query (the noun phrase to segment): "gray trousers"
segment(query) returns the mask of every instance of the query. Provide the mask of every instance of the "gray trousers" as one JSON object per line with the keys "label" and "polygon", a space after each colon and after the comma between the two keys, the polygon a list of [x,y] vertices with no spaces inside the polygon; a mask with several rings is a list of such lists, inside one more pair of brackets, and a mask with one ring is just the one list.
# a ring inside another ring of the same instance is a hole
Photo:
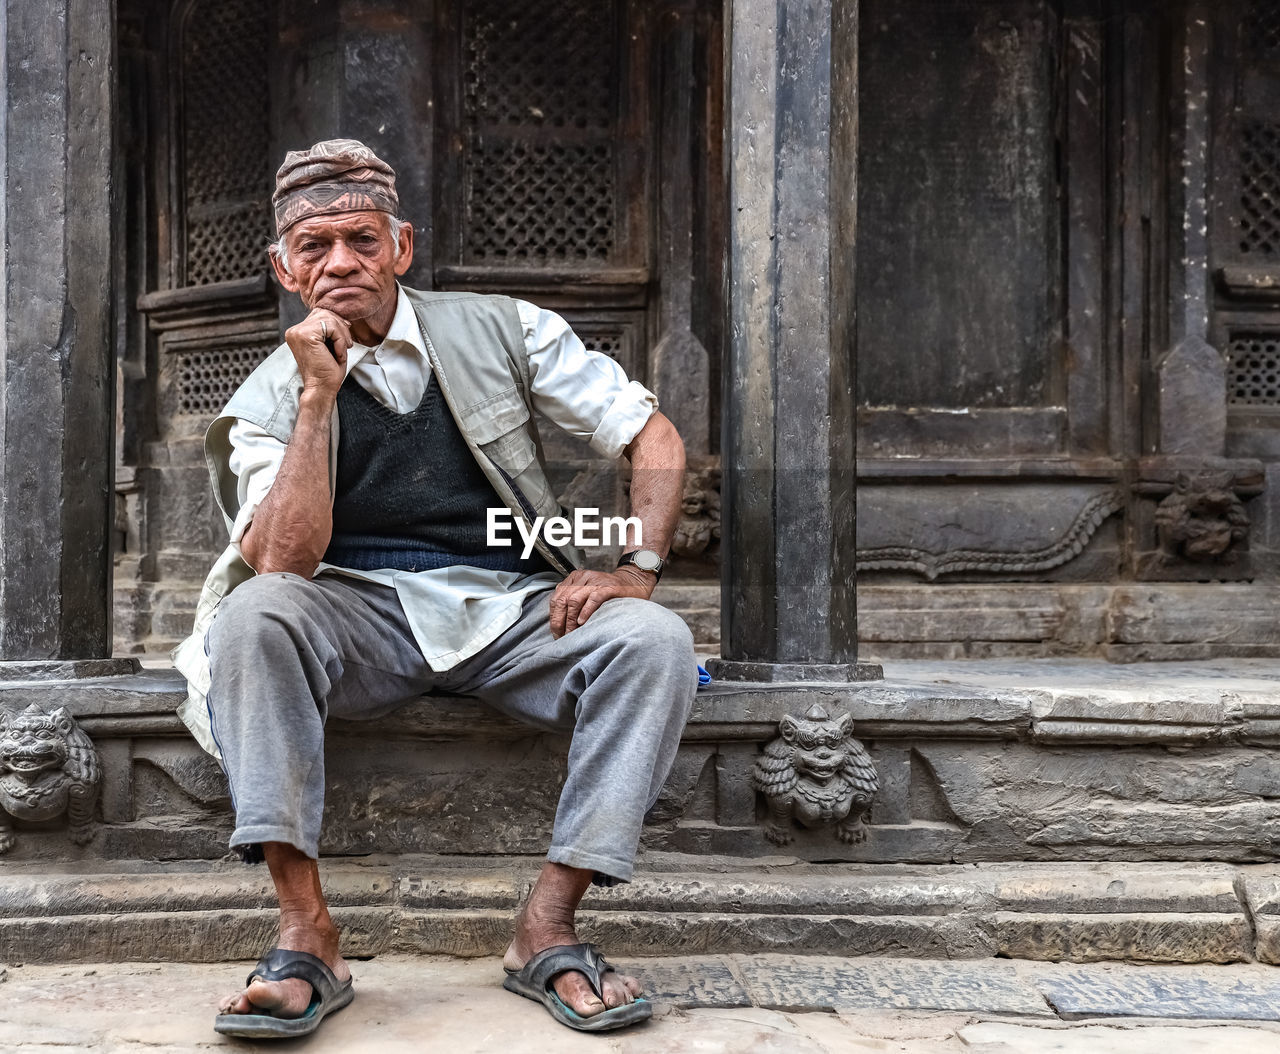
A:
{"label": "gray trousers", "polygon": [[567,775],[559,801],[548,860],[629,881],[645,812],[656,800],[673,762],[698,682],[691,633],[680,618],[651,601],[623,597],[605,602],[582,626],[556,640],[548,627],[550,590],[529,597],[516,623],[477,655],[440,674],[430,668],[416,644],[393,588],[333,574],[312,579],[280,573],[256,576],[223,600],[206,638],[211,670],[209,707],[237,818],[231,847],[287,842],[314,859],[318,854],[324,795],[324,727],[328,716],[355,719],[379,717],[429,690],[472,696],[517,719],[545,730],[571,734]]}

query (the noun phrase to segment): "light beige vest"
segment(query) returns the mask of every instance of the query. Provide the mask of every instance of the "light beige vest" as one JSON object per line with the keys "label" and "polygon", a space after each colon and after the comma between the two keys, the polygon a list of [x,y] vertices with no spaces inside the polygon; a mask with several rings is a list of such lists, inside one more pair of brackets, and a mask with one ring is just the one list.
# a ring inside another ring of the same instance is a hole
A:
{"label": "light beige vest", "polygon": [[[449,292],[422,292],[404,289],[419,322],[429,360],[446,403],[476,461],[506,506],[530,528],[534,519],[565,515],[545,475],[539,439],[532,418],[529,369],[522,328],[514,301],[502,296]],[[230,531],[239,510],[238,479],[230,470],[230,428],[236,419],[246,420],[287,444],[296,420],[302,381],[288,345],[282,345],[254,370],[206,433],[205,452],[215,496]],[[188,697],[177,711],[203,748],[215,756],[219,754],[211,732],[206,699],[210,676],[203,638],[223,596],[255,573],[232,545],[226,548],[207,576],[197,607],[193,632],[173,652],[174,665],[188,679]],[[552,547],[538,534],[536,548],[562,575],[585,564],[582,552],[573,546]],[[339,425],[336,405],[332,415],[330,453],[330,494],[336,478]]]}

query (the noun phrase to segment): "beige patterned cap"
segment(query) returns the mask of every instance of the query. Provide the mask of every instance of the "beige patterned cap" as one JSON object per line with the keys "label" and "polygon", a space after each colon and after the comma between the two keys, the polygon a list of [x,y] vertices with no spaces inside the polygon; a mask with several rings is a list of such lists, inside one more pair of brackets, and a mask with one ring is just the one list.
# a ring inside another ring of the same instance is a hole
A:
{"label": "beige patterned cap", "polygon": [[315,216],[365,210],[379,210],[395,215],[399,212],[394,170],[361,142],[350,139],[335,139],[318,143],[307,150],[289,152],[276,175],[276,187],[272,200],[278,237],[299,221]]}

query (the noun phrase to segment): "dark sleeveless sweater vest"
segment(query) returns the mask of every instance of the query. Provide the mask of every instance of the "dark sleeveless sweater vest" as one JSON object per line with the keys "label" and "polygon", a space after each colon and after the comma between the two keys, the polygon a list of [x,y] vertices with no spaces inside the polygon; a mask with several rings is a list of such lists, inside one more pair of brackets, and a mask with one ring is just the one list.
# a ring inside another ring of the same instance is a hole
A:
{"label": "dark sleeveless sweater vest", "polygon": [[387,407],[349,377],[338,393],[339,435],[332,538],[323,560],[333,565],[358,570],[420,571],[460,564],[488,569],[530,573],[552,569],[536,551],[529,560],[521,560],[518,531],[509,532],[516,545],[490,548],[486,545],[486,509],[505,506],[479,467],[449,411],[433,373],[418,408],[402,415]]}

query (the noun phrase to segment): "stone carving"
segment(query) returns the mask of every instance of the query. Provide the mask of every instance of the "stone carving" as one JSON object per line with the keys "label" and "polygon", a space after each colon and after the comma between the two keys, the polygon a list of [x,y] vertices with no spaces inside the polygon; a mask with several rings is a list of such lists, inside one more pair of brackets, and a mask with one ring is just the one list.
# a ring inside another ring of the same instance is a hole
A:
{"label": "stone carving", "polygon": [[676,526],[672,544],[672,553],[684,557],[699,557],[715,542],[721,538],[721,512],[718,470],[686,471],[682,501],[681,516]]}
{"label": "stone carving", "polygon": [[1233,476],[1229,473],[1178,473],[1173,490],[1160,502],[1155,511],[1155,520],[1162,562],[1168,564],[1183,560],[1199,563],[1235,563],[1239,546],[1247,536],[1250,522],[1243,503],[1232,488]]}
{"label": "stone carving", "polygon": [[879,786],[879,777],[872,761],[862,744],[850,736],[851,715],[832,716],[817,702],[801,717],[785,715],[779,723],[779,736],[768,743],[753,769],[752,784],[767,800],[769,815],[764,834],[773,843],[784,846],[794,840],[793,819],[809,829],[834,823],[836,838],[851,845],[866,838],[865,815]]}
{"label": "stone carving", "polygon": [[912,546],[891,546],[857,549],[857,571],[912,571],[931,581],[945,573],[978,572],[1021,574],[1048,570],[1066,563],[1080,554],[1105,520],[1125,507],[1125,495],[1118,489],[1099,494],[1087,501],[1070,525],[1057,540],[1039,549],[1025,551],[968,549],[945,552],[935,552]]}
{"label": "stone carving", "polygon": [[16,842],[9,817],[34,821],[46,821],[68,812],[71,838],[77,845],[87,843],[93,836],[92,820],[99,779],[99,764],[94,744],[63,707],[47,714],[34,704],[20,713],[0,708],[0,853],[10,850]]}

